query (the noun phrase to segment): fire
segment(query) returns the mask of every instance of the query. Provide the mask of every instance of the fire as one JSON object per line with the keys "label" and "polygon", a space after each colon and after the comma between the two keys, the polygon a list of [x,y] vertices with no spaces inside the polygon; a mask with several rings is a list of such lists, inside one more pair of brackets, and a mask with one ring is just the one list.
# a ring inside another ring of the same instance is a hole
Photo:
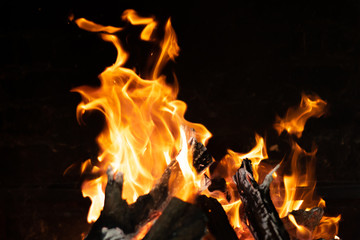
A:
{"label": "fire", "polygon": [[[316,147],[312,152],[307,152],[303,149],[293,139],[290,140],[292,147],[291,160],[290,165],[291,171],[291,175],[284,175],[283,180],[285,191],[285,195],[281,197],[283,201],[281,205],[276,206],[279,213],[280,217],[284,217],[293,210],[304,209],[309,209],[317,206],[321,207],[325,207],[325,201],[314,194],[316,184],[315,173],[315,156],[317,151]],[[284,119],[278,117],[274,126],[278,131],[279,135],[285,129],[289,134],[294,135],[299,138],[302,134],[307,119],[311,117],[319,117],[323,115],[327,103],[315,95],[308,95],[303,94],[299,108],[290,108],[286,114]],[[302,239],[319,238],[333,238],[338,232],[338,226],[341,216],[333,217],[327,217],[325,216],[321,219],[320,224],[312,233],[304,227],[297,224],[294,218],[290,214],[289,218],[297,228],[297,233]],[[272,199],[279,199],[279,190],[275,189],[276,182],[272,190]],[[276,203],[277,201],[272,200]]]}
{"label": "fire", "polygon": [[262,160],[268,158],[266,147],[266,144],[264,138],[257,134],[255,136],[256,145],[247,153],[238,153],[228,149],[228,154],[223,157],[212,176],[215,177],[222,177],[226,180],[227,184],[227,192],[230,197],[230,201],[228,200],[226,195],[220,191],[210,192],[206,192],[207,195],[217,199],[221,203],[224,210],[228,216],[229,221],[231,225],[234,229],[240,239],[253,239],[251,235],[241,221],[240,215],[239,211],[242,203],[238,196],[235,184],[233,182],[232,177],[235,173],[237,169],[241,166],[242,160],[247,158],[252,161],[252,165],[254,172],[254,177],[258,182],[259,176],[259,165]]}
{"label": "fire", "polygon": [[[85,112],[91,110],[98,110],[105,116],[106,122],[105,128],[97,138],[97,142],[101,149],[98,158],[100,163],[97,170],[101,176],[93,180],[88,180],[83,183],[82,188],[84,197],[90,197],[92,202],[88,217],[89,222],[95,221],[99,216],[104,204],[104,188],[106,184],[105,170],[109,164],[114,170],[124,173],[125,179],[123,190],[123,198],[132,204],[139,196],[149,192],[163,172],[170,160],[176,158],[186,179],[186,184],[196,180],[195,172],[188,158],[187,140],[182,126],[195,129],[198,141],[205,143],[211,134],[203,125],[191,123],[184,119],[186,104],[176,98],[178,92],[177,84],[169,85],[166,81],[165,76],[161,75],[161,70],[169,60],[173,60],[178,54],[179,50],[175,33],[171,25],[170,19],[166,22],[164,36],[160,43],[151,38],[158,24],[154,18],[145,18],[138,16],[134,10],[126,10],[123,15],[122,19],[129,22],[133,25],[145,25],[139,37],[144,41],[149,41],[159,45],[161,49],[150,73],[142,73],[150,79],[142,79],[134,70],[124,67],[128,56],[116,34],[121,32],[124,28],[100,25],[82,18],[75,21],[79,27],[92,32],[101,32],[100,35],[104,41],[111,42],[115,47],[118,53],[114,64],[103,71],[99,76],[101,87],[80,86],[72,90],[81,94],[83,101],[77,106],[77,116],[79,121]],[[188,200],[190,192],[183,195],[176,193],[184,200]],[[196,191],[194,186],[191,191]]]}
{"label": "fire", "polygon": [[[82,29],[93,32],[99,32],[102,39],[113,44],[117,51],[117,57],[114,64],[108,67],[99,75],[101,87],[80,86],[72,90],[81,94],[82,101],[77,108],[77,116],[79,123],[85,111],[98,110],[104,115],[106,122],[105,128],[97,138],[97,142],[100,148],[98,163],[93,166],[90,160],[83,162],[82,171],[91,171],[97,178],[85,181],[82,186],[83,196],[92,200],[88,216],[88,222],[95,222],[100,215],[104,202],[104,191],[107,181],[105,173],[109,165],[115,170],[124,173],[123,198],[132,203],[141,195],[148,193],[172,160],[176,159],[181,170],[181,178],[169,183],[171,194],[185,201],[193,201],[195,196],[201,192],[218,200],[222,205],[229,218],[230,223],[238,234],[239,239],[253,239],[241,221],[240,210],[241,202],[232,177],[245,158],[252,160],[255,181],[262,182],[265,173],[270,172],[270,166],[261,166],[262,160],[268,158],[265,139],[259,135],[255,135],[256,145],[249,153],[237,153],[231,150],[218,164],[211,176],[226,179],[226,192],[203,190],[202,174],[198,174],[193,166],[190,142],[192,137],[205,145],[212,134],[202,125],[189,122],[184,118],[186,103],[176,99],[178,92],[177,82],[169,85],[162,71],[167,62],[176,58],[179,52],[176,35],[169,18],[165,25],[163,36],[159,39],[157,29],[162,27],[154,17],[141,17],[133,10],[126,10],[122,16],[122,20],[134,25],[144,26],[140,34],[140,39],[155,45],[159,48],[159,52],[152,53],[155,57],[150,58],[152,68],[149,72],[139,73],[124,66],[129,56],[117,35],[122,33],[125,27],[104,26],[82,18],[75,20],[76,24]],[[291,138],[292,151],[290,157],[284,157],[282,164],[290,165],[290,172],[273,173],[274,181],[271,186],[271,197],[280,217],[288,217],[297,229],[299,239],[327,237],[333,238],[337,234],[340,217],[323,217],[319,225],[313,232],[298,224],[294,216],[288,213],[301,208],[307,209],[317,206],[325,207],[325,201],[314,194],[316,184],[314,173],[316,148],[311,152],[306,152]],[[315,95],[303,95],[300,106],[289,109],[284,118],[277,117],[274,127],[280,135],[284,130],[300,139],[307,120],[311,117],[323,116],[326,102]],[[144,236],[154,223],[151,221],[142,227],[137,237]],[[190,128],[195,130],[194,136],[188,133]],[[139,75],[147,76],[146,80]]]}

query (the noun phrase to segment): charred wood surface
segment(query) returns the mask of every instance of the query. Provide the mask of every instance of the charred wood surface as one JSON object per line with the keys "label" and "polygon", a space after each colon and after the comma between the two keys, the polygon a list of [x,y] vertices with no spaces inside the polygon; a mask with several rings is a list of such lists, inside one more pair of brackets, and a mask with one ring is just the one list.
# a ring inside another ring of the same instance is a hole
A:
{"label": "charred wood surface", "polygon": [[223,208],[219,202],[215,199],[204,195],[200,195],[197,199],[197,204],[203,211],[205,213],[208,220],[207,227],[210,233],[217,239],[237,240],[238,238],[234,230],[231,226],[229,222],[226,214]]}
{"label": "charred wood surface", "polygon": [[236,184],[242,201],[245,214],[244,215],[242,220],[248,227],[256,240],[289,240],[290,238],[272,202],[269,192],[269,186],[272,180],[272,175],[278,166],[265,177],[264,182],[260,185],[256,182],[253,176],[251,161],[247,159],[244,159],[240,167],[233,178]]}
{"label": "charred wood surface", "polygon": [[205,232],[206,222],[206,218],[201,209],[189,203],[183,201],[177,198],[172,198],[167,206],[161,215],[152,227],[143,240],[194,240],[201,239]]}
{"label": "charred wood surface", "polygon": [[[319,207],[315,207],[308,211],[302,209],[298,210],[295,210],[289,213],[289,214],[293,215],[295,219],[297,224],[305,227],[311,232],[318,226],[322,217],[324,213],[323,209]],[[290,221],[289,216],[282,218],[285,227],[289,233],[291,237],[291,239],[297,239],[296,232],[297,229],[295,225]]]}
{"label": "charred wood surface", "polygon": [[107,170],[108,180],[105,191],[105,201],[103,210],[98,220],[93,225],[85,240],[100,239],[102,235],[101,231],[103,227],[110,228],[119,228],[126,234],[135,232],[136,226],[146,219],[149,215],[150,211],[158,209],[168,196],[168,183],[171,172],[177,163],[174,159],[167,167],[159,181],[149,193],[139,197],[136,202],[130,205],[122,198],[123,180],[123,174],[118,172],[115,176],[111,168]]}

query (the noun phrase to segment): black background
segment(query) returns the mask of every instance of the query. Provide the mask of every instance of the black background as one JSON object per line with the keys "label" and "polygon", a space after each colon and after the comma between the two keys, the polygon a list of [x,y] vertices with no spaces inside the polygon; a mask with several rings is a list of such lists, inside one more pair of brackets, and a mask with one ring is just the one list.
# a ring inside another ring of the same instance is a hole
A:
{"label": "black background", "polygon": [[276,115],[283,115],[288,107],[298,105],[302,92],[315,93],[328,102],[328,113],[322,118],[309,120],[300,143],[305,149],[310,150],[314,142],[319,146],[317,166],[318,192],[327,202],[326,213],[333,216],[343,214],[339,235],[345,239],[354,239],[357,235],[360,195],[360,94],[359,90],[360,38],[360,3],[356,1],[273,1],[265,3],[258,1],[221,1],[137,2],[120,0],[95,3],[61,2],[36,3],[0,2],[0,144],[2,164],[0,168],[0,239],[77,239],[90,228],[85,221],[90,201],[82,198],[80,190],[81,179],[75,167],[64,177],[64,170],[73,163],[77,164],[96,154],[95,138],[101,129],[104,120],[96,113],[85,115],[86,126],[79,126],[76,121],[75,110],[80,98],[78,94],[69,92],[73,88],[83,84],[98,85],[97,75],[115,60],[116,52],[111,44],[103,42],[98,35],[81,30],[68,20],[69,14],[74,14],[75,18],[83,17],[104,25],[121,25],[120,16],[125,9],[132,8],[144,15],[154,15],[162,22],[171,17],[181,50],[176,62],[171,68],[177,75],[180,86],[179,98],[189,104],[186,117],[189,121],[203,123],[214,135],[207,148],[217,160],[222,158],[228,148],[241,152],[249,151],[253,145],[255,132],[268,137],[268,146],[278,143],[279,139],[272,127]]}

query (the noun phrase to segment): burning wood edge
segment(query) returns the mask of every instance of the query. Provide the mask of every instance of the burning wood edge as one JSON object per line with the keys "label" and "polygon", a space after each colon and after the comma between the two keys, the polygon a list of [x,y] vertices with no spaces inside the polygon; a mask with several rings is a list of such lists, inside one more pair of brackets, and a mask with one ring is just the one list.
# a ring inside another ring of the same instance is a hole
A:
{"label": "burning wood edge", "polygon": [[268,239],[275,240],[289,240],[290,237],[273,204],[270,195],[269,187],[272,180],[272,174],[279,168],[279,164],[266,176],[262,184],[259,185],[254,179],[252,170],[251,161],[247,159],[244,159],[240,167],[233,177],[233,179],[237,186],[243,205],[244,212],[242,220],[249,229],[255,239],[260,240]]}

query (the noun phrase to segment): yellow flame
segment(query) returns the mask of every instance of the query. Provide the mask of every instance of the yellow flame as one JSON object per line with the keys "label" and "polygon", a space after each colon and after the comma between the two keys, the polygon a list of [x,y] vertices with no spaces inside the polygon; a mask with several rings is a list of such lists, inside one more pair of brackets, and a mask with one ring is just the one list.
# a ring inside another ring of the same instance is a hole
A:
{"label": "yellow flame", "polygon": [[[293,210],[304,209],[310,209],[317,206],[325,208],[325,201],[321,198],[317,197],[314,192],[316,184],[315,173],[315,161],[316,149],[309,153],[304,150],[293,140],[291,141],[292,147],[291,160],[290,165],[291,171],[291,175],[285,175],[283,179],[285,194],[280,197],[279,182],[275,181],[271,190],[271,196],[278,210],[280,217],[284,217]],[[291,134],[293,134],[297,137],[301,137],[306,121],[311,117],[319,117],[323,115],[326,104],[325,101],[314,95],[308,95],[303,94],[300,106],[296,108],[290,108],[283,119],[278,117],[275,126],[279,134],[284,130]],[[292,215],[289,215],[289,218],[297,228],[298,239],[304,239],[333,238],[338,232],[338,223],[342,216],[334,217],[330,217],[324,216],[321,220],[319,224],[312,233],[303,226],[298,225]]]}
{"label": "yellow flame", "polygon": [[304,240],[311,240],[312,238],[312,232],[308,229],[305,227],[301,225],[297,224],[296,220],[294,216],[290,214],[288,217],[291,222],[295,225],[297,229],[296,234],[297,239]]}
{"label": "yellow flame", "polygon": [[104,203],[105,197],[103,187],[105,183],[106,185],[106,179],[107,178],[101,177],[94,180],[85,181],[82,185],[82,191],[83,197],[90,197],[92,202],[92,203],[89,210],[88,219],[87,217],[88,222],[91,222],[96,221],[102,210]]}
{"label": "yellow flame", "polygon": [[[88,31],[95,32],[101,32],[114,33],[122,30],[122,28],[115,27],[111,26],[104,26],[93,22],[85,19],[86,18],[80,18],[76,20],[75,19],[76,24],[81,28]],[[70,17],[71,21],[73,18],[73,14],[71,18]]]}
{"label": "yellow flame", "polygon": [[320,117],[324,114],[324,110],[327,103],[316,95],[308,95],[302,94],[301,104],[297,107],[289,108],[284,118],[277,117],[274,127],[280,135],[284,130],[291,134],[293,134],[300,138],[304,129],[305,124],[307,120],[311,117]]}
{"label": "yellow flame", "polygon": [[[184,119],[186,104],[176,98],[178,92],[177,85],[171,86],[167,84],[164,76],[160,76],[161,70],[169,60],[173,60],[178,54],[179,48],[176,41],[176,35],[171,25],[170,19],[166,22],[164,38],[159,44],[161,49],[152,71],[148,76],[152,76],[152,79],[142,79],[134,71],[123,66],[128,57],[128,53],[122,47],[119,38],[112,33],[123,30],[120,28],[100,25],[84,19],[79,19],[75,21],[80,28],[95,32],[107,32],[101,34],[102,40],[113,43],[118,53],[115,63],[111,66],[106,68],[99,76],[101,87],[80,86],[72,90],[81,94],[83,99],[77,108],[77,115],[79,122],[84,112],[90,110],[98,110],[105,116],[106,124],[105,128],[97,138],[100,149],[98,160],[105,163],[100,166],[102,174],[98,179],[85,181],[82,187],[83,195],[90,197],[92,201],[88,218],[89,222],[94,221],[98,218],[103,205],[104,195],[102,189],[106,183],[105,170],[109,164],[117,171],[124,173],[125,179],[123,189],[123,198],[130,203],[135,202],[138,196],[148,193],[163,172],[169,162],[180,153],[177,158],[181,166],[181,169],[189,184],[196,179],[194,175],[187,152],[186,138],[180,127],[185,126],[196,129],[198,141],[205,142],[211,135],[203,125],[191,123]],[[124,12],[123,19],[134,25],[146,25],[141,35],[142,40],[150,40],[152,32],[157,24],[153,18],[143,18],[137,15],[135,11],[129,10]],[[84,163],[83,168],[84,170],[89,163]]]}
{"label": "yellow flame", "polygon": [[250,159],[252,163],[254,177],[257,181],[259,179],[258,168],[260,162],[264,159],[268,158],[265,141],[264,138],[257,134],[255,136],[256,145],[247,153],[238,153],[228,149],[228,154],[222,159],[215,170],[213,174],[214,177],[223,177],[226,181],[226,187],[227,191],[230,196],[230,203],[227,199],[227,196],[223,193],[219,191],[210,192],[206,192],[206,195],[210,196],[218,200],[227,214],[229,221],[231,225],[234,229],[239,239],[246,239],[250,240],[253,239],[247,227],[243,227],[243,222],[242,224],[239,211],[242,203],[238,196],[236,195],[237,191],[236,187],[232,180],[232,176],[234,175],[236,171],[241,165],[243,159]]}
{"label": "yellow flame", "polygon": [[236,163],[235,168],[237,169],[239,168],[241,164],[243,159],[249,159],[252,161],[252,165],[254,173],[254,178],[257,182],[259,178],[258,171],[258,167],[260,163],[263,159],[267,159],[268,157],[266,146],[266,144],[264,138],[257,134],[255,136],[256,146],[251,150],[247,153],[237,153],[231,150],[227,150],[231,158],[235,159]]}

